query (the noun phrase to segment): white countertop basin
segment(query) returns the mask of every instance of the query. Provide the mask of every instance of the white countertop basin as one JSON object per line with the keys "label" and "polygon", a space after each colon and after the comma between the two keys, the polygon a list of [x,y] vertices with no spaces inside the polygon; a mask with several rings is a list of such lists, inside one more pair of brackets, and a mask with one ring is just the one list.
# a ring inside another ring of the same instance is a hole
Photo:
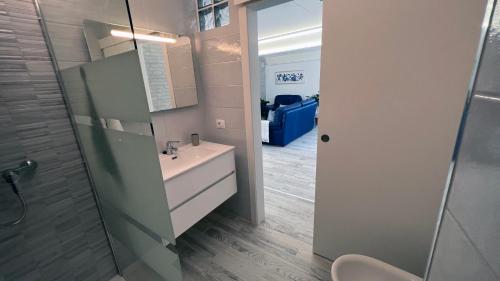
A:
{"label": "white countertop basin", "polygon": [[168,155],[160,154],[159,156],[163,179],[164,182],[169,180],[190,170],[227,152],[234,150],[234,146],[220,144],[204,141],[200,141],[200,146],[193,146],[190,144],[183,145],[178,148],[176,155]]}

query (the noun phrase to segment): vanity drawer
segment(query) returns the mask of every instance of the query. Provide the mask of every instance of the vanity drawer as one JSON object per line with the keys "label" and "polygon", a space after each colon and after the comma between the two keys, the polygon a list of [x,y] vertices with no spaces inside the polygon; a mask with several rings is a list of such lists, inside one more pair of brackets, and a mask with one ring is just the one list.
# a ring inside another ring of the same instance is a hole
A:
{"label": "vanity drawer", "polygon": [[186,202],[171,212],[171,218],[173,227],[174,235],[176,238],[200,220],[237,192],[235,172],[234,172],[228,176],[190,200]]}
{"label": "vanity drawer", "polygon": [[223,154],[180,175],[169,180],[164,183],[169,209],[172,210],[183,203],[188,200],[194,195],[212,185],[235,170],[235,162],[234,149]]}

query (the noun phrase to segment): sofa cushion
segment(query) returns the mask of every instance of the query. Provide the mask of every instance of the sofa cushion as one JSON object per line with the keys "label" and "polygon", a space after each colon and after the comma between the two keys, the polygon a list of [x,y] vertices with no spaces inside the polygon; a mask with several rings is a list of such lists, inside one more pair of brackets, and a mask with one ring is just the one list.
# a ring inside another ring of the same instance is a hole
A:
{"label": "sofa cushion", "polygon": [[274,126],[281,126],[282,124],[283,119],[284,115],[284,112],[298,108],[302,107],[301,102],[297,102],[290,105],[285,106],[277,108],[274,114]]}
{"label": "sofa cushion", "polygon": [[312,104],[316,102],[316,100],[312,98],[307,99],[302,101],[302,106],[309,105],[307,104]]}
{"label": "sofa cushion", "polygon": [[274,103],[268,108],[274,110],[275,110],[282,105],[290,105],[294,103],[302,101],[302,97],[299,95],[277,95],[276,97],[275,95]]}

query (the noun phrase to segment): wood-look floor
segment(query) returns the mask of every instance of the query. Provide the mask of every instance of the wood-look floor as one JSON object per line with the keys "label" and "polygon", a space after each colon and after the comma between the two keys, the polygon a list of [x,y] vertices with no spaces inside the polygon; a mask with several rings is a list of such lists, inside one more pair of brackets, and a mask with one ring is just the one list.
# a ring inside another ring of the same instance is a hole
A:
{"label": "wood-look floor", "polygon": [[[181,236],[177,241],[177,247],[180,255],[182,268],[185,280],[267,280],[271,281],[286,280],[330,280],[330,270],[331,262],[312,253],[313,214],[314,206],[310,201],[287,195],[267,188],[265,194],[266,222],[256,227],[231,213],[220,211],[212,213]],[[285,148],[278,148],[264,149],[264,158],[266,162],[271,158],[279,164],[281,160],[286,165],[288,160],[278,157],[296,157],[305,161],[311,161],[309,156],[315,146],[316,139],[314,130],[311,135],[305,136]],[[281,165],[267,163],[265,167],[266,172],[265,182],[272,183],[268,177],[274,169],[288,180],[296,176],[298,166],[288,169],[282,169]],[[293,193],[297,190],[301,196],[314,198],[314,189],[310,190],[301,186],[307,179],[290,182],[291,187],[284,191]],[[315,162],[313,157],[314,163],[302,163],[308,169],[313,170]],[[309,144],[305,143],[307,139],[312,139],[315,143]],[[279,191],[282,186],[272,186]],[[302,150],[301,156],[300,147],[308,148]]]}
{"label": "wood-look floor", "polygon": [[267,188],[287,193],[310,200],[314,200],[316,169],[317,139],[317,127],[311,131],[284,147],[273,146],[267,145],[263,145],[263,156],[264,186]]}

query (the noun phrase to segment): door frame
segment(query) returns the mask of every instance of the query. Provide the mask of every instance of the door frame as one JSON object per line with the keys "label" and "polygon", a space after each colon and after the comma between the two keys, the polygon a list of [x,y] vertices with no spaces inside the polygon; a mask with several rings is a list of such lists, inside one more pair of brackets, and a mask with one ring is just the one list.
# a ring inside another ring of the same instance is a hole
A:
{"label": "door frame", "polygon": [[250,195],[251,221],[255,226],[265,221],[263,170],[263,168],[260,116],[260,69],[258,53],[257,11],[263,9],[287,2],[292,0],[234,0],[234,4],[238,11],[239,28],[240,34],[241,56],[245,120],[247,148],[247,158],[249,179]]}

